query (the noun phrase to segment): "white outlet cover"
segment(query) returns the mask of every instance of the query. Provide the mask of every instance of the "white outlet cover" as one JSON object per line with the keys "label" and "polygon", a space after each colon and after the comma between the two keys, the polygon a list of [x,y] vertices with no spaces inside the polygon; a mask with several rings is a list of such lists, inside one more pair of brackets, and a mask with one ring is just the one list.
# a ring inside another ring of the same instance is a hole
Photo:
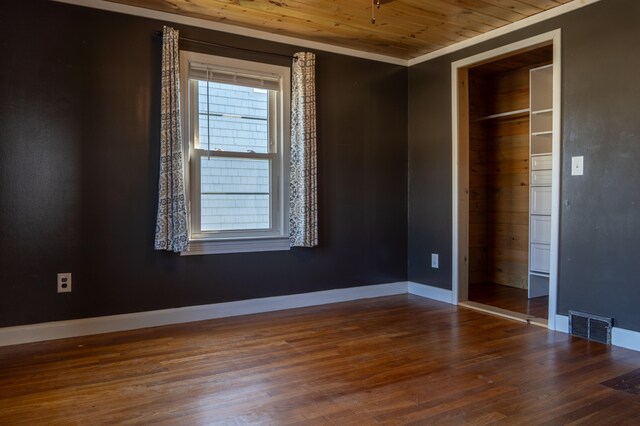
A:
{"label": "white outlet cover", "polygon": [[431,267],[434,268],[439,268],[439,256],[438,254],[432,253],[431,256]]}
{"label": "white outlet cover", "polygon": [[583,164],[583,160],[584,160],[583,156],[573,156],[572,159],[571,172],[572,176],[579,176],[583,175],[584,171]]}
{"label": "white outlet cover", "polygon": [[57,276],[57,292],[60,293],[71,292],[72,290],[72,274],[70,273],[58,273]]}

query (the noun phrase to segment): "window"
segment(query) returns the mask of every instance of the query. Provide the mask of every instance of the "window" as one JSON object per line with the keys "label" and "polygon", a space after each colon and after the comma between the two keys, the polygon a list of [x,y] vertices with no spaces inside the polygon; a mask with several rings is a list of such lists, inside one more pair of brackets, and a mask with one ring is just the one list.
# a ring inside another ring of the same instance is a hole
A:
{"label": "window", "polygon": [[190,233],[190,252],[182,254],[196,254],[289,249],[288,215],[289,142],[290,68],[189,52],[181,52],[181,81],[183,101],[183,133],[187,163],[187,190],[189,198]]}

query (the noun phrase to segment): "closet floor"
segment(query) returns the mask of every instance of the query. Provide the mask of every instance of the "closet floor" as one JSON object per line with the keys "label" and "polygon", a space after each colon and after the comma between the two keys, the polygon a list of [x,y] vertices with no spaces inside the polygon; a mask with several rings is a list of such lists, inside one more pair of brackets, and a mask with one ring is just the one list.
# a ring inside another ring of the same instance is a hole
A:
{"label": "closet floor", "polygon": [[528,299],[527,294],[527,290],[493,283],[482,283],[478,284],[469,284],[469,300],[475,302],[484,304],[515,312],[532,316],[538,318],[548,319],[548,297],[541,297],[532,299]]}

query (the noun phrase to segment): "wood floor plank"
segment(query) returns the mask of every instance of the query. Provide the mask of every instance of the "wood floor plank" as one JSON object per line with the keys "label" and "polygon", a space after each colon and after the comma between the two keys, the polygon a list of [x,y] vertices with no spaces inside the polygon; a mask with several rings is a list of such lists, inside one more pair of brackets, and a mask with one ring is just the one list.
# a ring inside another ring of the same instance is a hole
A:
{"label": "wood floor plank", "polygon": [[491,282],[471,283],[469,289],[469,300],[480,303],[539,318],[548,318],[548,296],[540,297],[529,299],[526,289],[512,287]]}
{"label": "wood floor plank", "polygon": [[633,372],[640,364],[640,353],[584,340],[414,296],[402,295],[278,312],[0,348],[0,425],[81,424],[156,424],[160,425],[241,424],[316,425],[373,424],[635,424],[640,417],[640,396],[606,387],[602,382]]}

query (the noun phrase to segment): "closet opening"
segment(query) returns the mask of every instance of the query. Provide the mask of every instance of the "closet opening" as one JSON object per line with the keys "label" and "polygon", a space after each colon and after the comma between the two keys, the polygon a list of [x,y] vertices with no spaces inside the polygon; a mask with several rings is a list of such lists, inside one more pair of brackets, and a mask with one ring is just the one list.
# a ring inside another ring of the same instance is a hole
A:
{"label": "closet opening", "polygon": [[559,78],[559,73],[554,72],[555,59],[559,60],[559,52],[554,52],[555,36],[546,40],[476,60],[472,59],[454,64],[454,143],[454,298],[457,303],[472,308],[542,326],[549,326],[549,314],[555,321],[557,274],[557,240],[557,209],[553,202],[554,188],[557,193],[559,145],[559,96],[554,84]]}

